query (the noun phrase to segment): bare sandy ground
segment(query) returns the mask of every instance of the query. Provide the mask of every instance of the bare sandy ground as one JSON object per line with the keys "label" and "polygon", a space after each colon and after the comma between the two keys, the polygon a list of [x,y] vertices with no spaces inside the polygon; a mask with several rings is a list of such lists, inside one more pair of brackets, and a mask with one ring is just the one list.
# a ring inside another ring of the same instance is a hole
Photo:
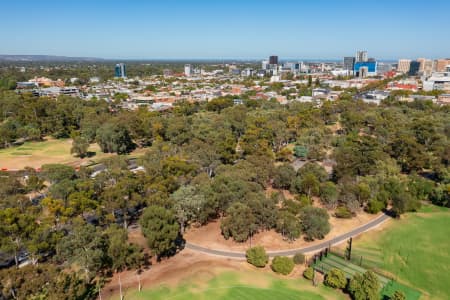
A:
{"label": "bare sandy ground", "polygon": [[[243,243],[234,242],[232,239],[226,240],[222,236],[220,228],[220,220],[217,220],[205,226],[190,229],[184,234],[184,238],[191,243],[210,249],[236,251],[246,251],[250,245],[250,241]],[[273,230],[260,232],[256,234],[252,237],[252,246],[257,245],[264,246],[267,251],[286,250],[300,248],[313,245],[322,242],[322,240],[318,240],[311,242],[305,241],[302,237],[292,242],[287,241],[278,233]],[[330,239],[336,237],[365,224],[379,216],[380,215],[371,215],[363,212],[351,219],[339,219],[334,217],[330,217],[330,222],[332,229],[325,239]]]}

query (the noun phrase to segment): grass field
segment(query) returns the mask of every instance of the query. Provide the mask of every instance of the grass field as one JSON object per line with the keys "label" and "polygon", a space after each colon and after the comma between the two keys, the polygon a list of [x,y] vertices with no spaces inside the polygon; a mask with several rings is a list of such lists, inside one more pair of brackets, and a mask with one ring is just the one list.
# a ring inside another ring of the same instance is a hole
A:
{"label": "grass field", "polygon": [[[22,145],[4,149],[0,149],[0,168],[5,168],[9,170],[14,169],[21,169],[28,167],[39,168],[44,164],[55,163],[75,165],[84,164],[93,161],[97,161],[103,158],[111,156],[111,154],[106,154],[102,152],[97,144],[91,144],[89,151],[95,154],[89,158],[81,159],[73,156],[70,152],[72,144],[71,139],[56,139],[48,138],[44,141],[40,142],[27,142]],[[145,152],[145,149],[139,149],[132,153],[132,155]]]}
{"label": "grass field", "polygon": [[198,278],[191,278],[183,282],[176,287],[172,288],[166,287],[161,287],[157,289],[130,292],[125,295],[126,299],[144,300],[148,299],[157,300],[189,300],[193,299],[197,300],[237,300],[275,300],[279,299],[286,300],[346,299],[346,297],[341,293],[323,286],[313,287],[310,282],[301,278],[297,279],[282,279],[270,273],[259,271],[252,271],[232,272],[228,271],[219,274],[212,279],[205,282]]}
{"label": "grass field", "polygon": [[369,232],[354,240],[352,253],[353,257],[363,257],[363,265],[370,266],[385,271],[396,280],[421,291],[423,295],[421,299],[450,299],[450,209],[427,205],[418,213],[413,213],[402,216],[401,220],[395,221],[388,229],[381,232]]}

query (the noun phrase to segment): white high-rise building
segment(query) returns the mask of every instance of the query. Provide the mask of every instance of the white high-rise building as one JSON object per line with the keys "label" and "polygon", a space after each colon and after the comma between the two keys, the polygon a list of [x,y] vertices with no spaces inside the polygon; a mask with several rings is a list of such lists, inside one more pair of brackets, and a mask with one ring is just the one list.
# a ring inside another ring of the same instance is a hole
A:
{"label": "white high-rise building", "polygon": [[269,61],[267,60],[263,60],[262,63],[262,70],[268,70],[269,68]]}
{"label": "white high-rise building", "polygon": [[192,65],[190,64],[185,64],[184,69],[184,73],[186,77],[188,77],[192,76],[193,72]]}
{"label": "white high-rise building", "polygon": [[368,55],[367,51],[357,51],[355,59],[356,62],[367,62],[368,60]]}

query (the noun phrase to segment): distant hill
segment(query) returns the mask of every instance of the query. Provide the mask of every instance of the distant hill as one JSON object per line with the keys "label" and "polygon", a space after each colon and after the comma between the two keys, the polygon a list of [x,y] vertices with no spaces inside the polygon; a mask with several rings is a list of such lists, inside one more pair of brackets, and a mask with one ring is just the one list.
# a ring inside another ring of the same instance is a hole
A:
{"label": "distant hill", "polygon": [[40,62],[87,62],[100,61],[105,60],[100,58],[84,57],[69,57],[65,56],[43,55],[0,55],[0,62],[35,62],[33,61]]}

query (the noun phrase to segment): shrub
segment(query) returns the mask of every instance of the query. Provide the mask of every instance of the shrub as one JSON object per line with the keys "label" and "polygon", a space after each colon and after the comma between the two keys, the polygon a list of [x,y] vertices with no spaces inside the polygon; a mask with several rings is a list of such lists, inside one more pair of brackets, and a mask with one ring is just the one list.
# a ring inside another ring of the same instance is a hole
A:
{"label": "shrub", "polygon": [[382,202],[374,199],[374,200],[369,201],[369,202],[366,209],[367,212],[372,214],[376,214],[381,211],[381,210],[385,208],[385,204]]}
{"label": "shrub", "polygon": [[353,299],[366,299],[370,300],[375,299],[379,299],[379,291],[380,285],[378,277],[371,271],[368,271],[363,274],[356,273],[350,281],[348,286],[348,290]]}
{"label": "shrub", "polygon": [[392,300],[406,300],[406,297],[404,293],[400,291],[395,291],[392,297],[389,298]]}
{"label": "shrub", "polygon": [[353,215],[351,211],[346,207],[345,207],[341,206],[343,207],[338,207],[335,212],[335,216],[338,218],[351,218]]}
{"label": "shrub", "polygon": [[265,266],[268,262],[268,256],[266,253],[265,249],[261,246],[257,246],[247,250],[246,253],[247,262],[257,267],[261,268]]}
{"label": "shrub", "polygon": [[279,273],[285,275],[287,275],[291,273],[294,267],[294,263],[292,259],[288,257],[284,257],[278,256],[273,259],[271,267],[274,272]]}
{"label": "shrub", "polygon": [[324,284],[330,287],[339,289],[343,289],[346,285],[347,281],[345,276],[343,272],[340,270],[336,268],[331,268],[327,273],[324,280]]}
{"label": "shrub", "polygon": [[312,267],[308,267],[303,273],[303,275],[305,278],[309,280],[313,280],[314,276],[314,269]]}
{"label": "shrub", "polygon": [[294,263],[298,265],[303,264],[305,261],[305,256],[301,253],[296,253],[293,258]]}

